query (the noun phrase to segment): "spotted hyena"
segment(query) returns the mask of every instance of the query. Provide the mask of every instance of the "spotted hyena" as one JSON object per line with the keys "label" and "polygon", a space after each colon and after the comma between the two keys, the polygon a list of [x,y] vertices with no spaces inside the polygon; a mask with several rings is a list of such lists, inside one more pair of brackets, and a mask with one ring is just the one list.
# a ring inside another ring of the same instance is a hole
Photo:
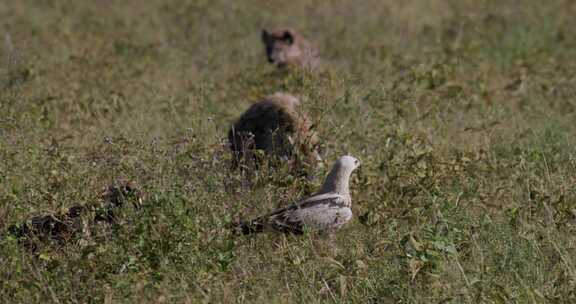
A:
{"label": "spotted hyena", "polygon": [[228,133],[228,137],[233,155],[236,164],[242,159],[256,160],[258,157],[254,150],[262,150],[265,155],[278,157],[279,159],[316,161],[320,159],[317,147],[319,142],[316,134],[312,129],[310,118],[299,107],[300,103],[299,99],[292,95],[284,93],[275,93],[254,104],[240,116]]}
{"label": "spotted hyena", "polygon": [[294,65],[308,69],[315,70],[319,67],[319,57],[317,49],[307,40],[298,33],[291,29],[279,30],[270,32],[264,29],[262,32],[262,40],[266,49],[266,54],[269,62],[278,66],[282,67]]}

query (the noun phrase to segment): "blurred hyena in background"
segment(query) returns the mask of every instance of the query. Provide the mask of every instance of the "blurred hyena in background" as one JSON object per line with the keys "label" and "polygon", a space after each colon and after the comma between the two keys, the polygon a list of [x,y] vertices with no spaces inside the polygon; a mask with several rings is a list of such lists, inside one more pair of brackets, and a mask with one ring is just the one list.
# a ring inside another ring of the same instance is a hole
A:
{"label": "blurred hyena in background", "polygon": [[292,29],[278,30],[270,32],[264,29],[262,32],[262,40],[266,49],[266,54],[269,62],[278,66],[278,67],[295,66],[311,70],[315,70],[319,68],[320,63],[318,50],[306,39],[301,35]]}
{"label": "blurred hyena in background", "polygon": [[235,165],[243,159],[249,162],[254,161],[261,162],[261,157],[256,150],[261,150],[267,156],[277,157],[281,160],[288,160],[290,165],[298,167],[303,162],[310,163],[320,160],[318,149],[318,138],[307,115],[299,108],[300,104],[299,99],[292,95],[284,93],[275,93],[252,105],[234,124],[228,134]]}

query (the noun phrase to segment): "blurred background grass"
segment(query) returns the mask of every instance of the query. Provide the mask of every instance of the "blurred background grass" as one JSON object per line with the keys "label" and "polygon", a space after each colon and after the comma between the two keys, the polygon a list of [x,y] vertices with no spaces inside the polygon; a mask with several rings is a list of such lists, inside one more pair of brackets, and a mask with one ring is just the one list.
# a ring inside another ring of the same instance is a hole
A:
{"label": "blurred background grass", "polygon": [[[101,187],[121,176],[136,180],[152,197],[144,210],[123,209],[121,225],[84,233],[65,245],[45,243],[36,254],[27,253],[10,236],[0,238],[0,303],[71,302],[200,302],[481,303],[570,303],[576,301],[576,197],[575,122],[576,90],[576,3],[572,1],[402,1],[200,1],[59,1],[25,0],[0,3],[2,37],[0,81],[0,230],[40,214],[59,212],[74,204],[94,202]],[[314,234],[301,237],[267,235],[245,238],[231,238],[224,225],[240,216],[253,216],[295,200],[306,190],[318,186],[287,175],[285,170],[261,172],[255,189],[242,189],[241,173],[227,171],[230,157],[224,145],[226,132],[235,118],[254,101],[277,90],[297,94],[314,118],[325,147],[327,168],[339,155],[349,152],[363,160],[363,169],[352,181],[355,218],[332,242]],[[320,74],[280,73],[266,63],[260,36],[261,28],[294,27],[319,46],[324,66]]]}

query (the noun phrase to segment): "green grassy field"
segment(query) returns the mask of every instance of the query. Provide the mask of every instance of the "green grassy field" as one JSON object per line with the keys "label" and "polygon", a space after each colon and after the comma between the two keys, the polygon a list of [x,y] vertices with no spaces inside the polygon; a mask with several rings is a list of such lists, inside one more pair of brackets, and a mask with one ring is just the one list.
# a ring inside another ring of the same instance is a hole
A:
{"label": "green grassy field", "polygon": [[[9,0],[0,5],[0,236],[0,303],[576,303],[576,17],[576,4],[570,0],[404,1],[263,1],[185,0],[123,1]],[[321,178],[310,182],[288,175],[286,169],[260,171],[253,188],[242,187],[242,173],[228,171],[231,157],[225,146],[228,127],[250,104],[277,90],[299,95],[316,126],[326,154],[322,177],[339,155],[350,153],[362,160],[363,168],[352,177],[354,219],[332,239],[312,233],[301,236],[266,234],[245,237],[231,236],[226,225],[240,217],[251,217],[291,202],[319,186]],[[143,209],[122,208],[118,224],[111,227],[91,225],[87,216],[85,230],[67,243],[43,242],[33,254],[21,246],[15,238],[4,234],[8,227],[39,215],[61,212],[72,205],[97,203],[100,189],[120,177],[136,181],[150,195]],[[282,73],[267,64],[259,37],[262,27],[294,27],[320,47],[324,67],[319,74]]]}

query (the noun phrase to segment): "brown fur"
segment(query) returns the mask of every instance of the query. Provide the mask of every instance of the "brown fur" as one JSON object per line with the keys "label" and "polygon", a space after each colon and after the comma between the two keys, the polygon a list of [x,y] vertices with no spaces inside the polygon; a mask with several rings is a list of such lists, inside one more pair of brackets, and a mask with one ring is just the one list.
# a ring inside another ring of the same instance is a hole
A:
{"label": "brown fur", "polygon": [[292,95],[281,93],[275,93],[254,104],[238,119],[229,132],[228,137],[236,164],[243,158],[248,158],[249,153],[253,159],[257,158],[253,150],[263,150],[266,155],[274,155],[286,159],[293,159],[299,156],[302,161],[302,156],[307,159],[320,159],[317,149],[318,141],[316,134],[311,129],[311,123],[307,115],[298,109],[300,103],[298,99]]}
{"label": "brown fur", "polygon": [[298,33],[291,29],[287,29],[268,32],[265,28],[262,32],[262,40],[265,46],[267,58],[269,62],[280,67],[293,66],[293,65],[312,70],[316,70],[319,66],[319,57],[317,49],[307,40]]}

